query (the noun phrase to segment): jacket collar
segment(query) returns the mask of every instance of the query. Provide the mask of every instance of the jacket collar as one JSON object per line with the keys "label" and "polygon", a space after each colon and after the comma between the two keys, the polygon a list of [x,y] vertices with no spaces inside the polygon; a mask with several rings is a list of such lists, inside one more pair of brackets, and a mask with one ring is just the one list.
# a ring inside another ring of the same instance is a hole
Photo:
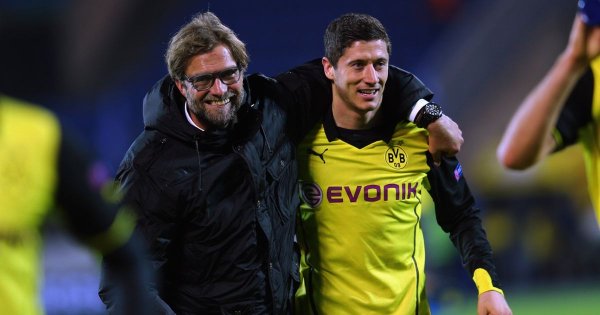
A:
{"label": "jacket collar", "polygon": [[260,125],[260,116],[256,109],[254,109],[250,103],[251,98],[249,89],[245,77],[244,79],[245,97],[238,112],[238,121],[232,126],[225,128],[214,130],[202,131],[189,124],[185,116],[185,99],[179,92],[174,82],[168,74],[154,85],[152,89],[146,94],[143,104],[144,125],[146,129],[155,129],[168,135],[186,142],[195,141],[199,141],[211,146],[244,140],[253,135]]}

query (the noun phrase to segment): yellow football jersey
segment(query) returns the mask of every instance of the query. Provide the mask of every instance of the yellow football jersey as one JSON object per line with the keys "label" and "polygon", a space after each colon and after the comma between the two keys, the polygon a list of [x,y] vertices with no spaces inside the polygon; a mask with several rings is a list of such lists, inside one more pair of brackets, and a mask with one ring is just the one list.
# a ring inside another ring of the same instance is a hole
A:
{"label": "yellow football jersey", "polygon": [[298,150],[301,197],[303,201],[300,211],[301,216],[299,234],[304,253],[301,270],[305,287],[297,293],[297,306],[302,314],[313,313],[312,308],[318,314],[429,314],[430,310],[425,294],[425,252],[423,236],[420,225],[422,192],[428,189],[427,173],[429,169],[426,155],[428,148],[426,130],[418,128],[412,123],[402,123],[397,125],[390,142],[378,140],[359,149],[339,139],[328,141],[323,125],[316,126],[300,145]]}
{"label": "yellow football jersey", "polygon": [[594,74],[594,87],[592,109],[592,119],[593,123],[588,125],[580,131],[580,142],[582,143],[588,183],[588,191],[595,210],[598,225],[600,225],[600,164],[600,127],[597,125],[600,120],[600,80],[596,79],[600,77],[600,58],[596,58],[591,64],[592,70]]}
{"label": "yellow football jersey", "polygon": [[0,309],[3,314],[42,314],[41,304],[31,302],[38,301],[39,289],[41,238],[39,232],[39,228],[53,202],[54,188],[56,184],[56,167],[60,134],[59,121],[48,111],[8,97],[0,96],[0,165],[2,176],[0,176],[0,241]]}

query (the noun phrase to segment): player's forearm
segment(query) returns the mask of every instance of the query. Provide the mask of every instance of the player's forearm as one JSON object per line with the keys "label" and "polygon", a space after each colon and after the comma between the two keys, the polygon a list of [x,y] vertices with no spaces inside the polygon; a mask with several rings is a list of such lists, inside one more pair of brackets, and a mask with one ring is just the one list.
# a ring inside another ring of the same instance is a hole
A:
{"label": "player's forearm", "polygon": [[459,253],[465,269],[471,275],[481,293],[494,288],[500,289],[500,282],[496,273],[496,269],[491,246],[488,240],[480,218],[480,210],[476,207],[470,207],[462,212],[460,215],[456,215],[455,223],[449,231],[450,238]]}
{"label": "player's forearm", "polygon": [[514,169],[525,169],[535,164],[554,149],[555,144],[551,134],[556,123],[562,107],[573,88],[585,69],[580,67],[577,63],[566,55],[561,55],[544,78],[528,96],[519,107],[509,124],[502,139],[497,152],[498,158],[502,165]]}

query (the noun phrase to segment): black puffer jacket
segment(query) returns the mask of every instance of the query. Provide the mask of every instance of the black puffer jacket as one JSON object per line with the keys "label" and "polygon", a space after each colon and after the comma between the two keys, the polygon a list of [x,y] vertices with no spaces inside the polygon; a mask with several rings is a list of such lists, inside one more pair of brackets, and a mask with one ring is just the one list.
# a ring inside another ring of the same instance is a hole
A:
{"label": "black puffer jacket", "polygon": [[[125,192],[125,201],[135,204],[139,213],[138,225],[149,243],[153,263],[162,281],[154,287],[159,295],[177,314],[204,314],[228,312],[283,314],[289,310],[293,289],[298,280],[298,255],[294,247],[295,210],[299,203],[296,186],[297,170],[294,145],[290,139],[303,130],[299,124],[304,114],[297,112],[293,124],[281,106],[296,110],[275,80],[254,74],[245,81],[246,99],[238,114],[238,122],[228,129],[202,132],[191,126],[185,118],[183,101],[170,78],[166,77],[157,84],[144,100],[144,117],[145,129],[128,151],[116,176]],[[264,277],[270,286],[264,289]]]}

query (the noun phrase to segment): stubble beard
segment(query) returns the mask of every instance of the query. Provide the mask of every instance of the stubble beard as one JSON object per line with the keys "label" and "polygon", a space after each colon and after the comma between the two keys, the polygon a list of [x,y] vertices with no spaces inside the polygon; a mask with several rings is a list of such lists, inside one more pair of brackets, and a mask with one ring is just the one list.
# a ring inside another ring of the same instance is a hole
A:
{"label": "stubble beard", "polygon": [[[241,105],[244,98],[244,89],[238,90],[229,90],[221,98],[217,98],[207,95],[202,99],[194,98],[188,91],[187,96],[187,105],[190,111],[202,122],[210,126],[218,128],[223,128],[228,126],[237,122],[237,113]],[[215,101],[224,100],[229,98],[229,103],[217,106],[213,105],[207,105],[206,101]]]}

